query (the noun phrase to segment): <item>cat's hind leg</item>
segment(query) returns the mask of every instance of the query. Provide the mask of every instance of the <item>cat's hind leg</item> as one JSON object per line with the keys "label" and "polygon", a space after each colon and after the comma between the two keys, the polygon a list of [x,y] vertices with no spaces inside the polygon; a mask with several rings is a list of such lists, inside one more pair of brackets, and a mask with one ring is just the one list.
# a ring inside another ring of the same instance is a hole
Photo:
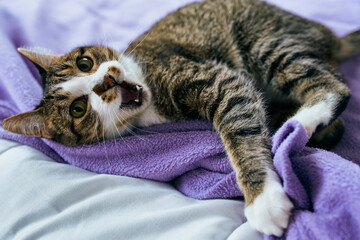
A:
{"label": "cat's hind leg", "polygon": [[311,137],[318,127],[323,128],[329,125],[338,115],[343,110],[341,105],[343,100],[338,94],[332,93],[324,93],[324,95],[313,100],[311,99],[309,103],[305,103],[292,118],[300,122],[305,128],[309,137]]}
{"label": "cat's hind leg", "polygon": [[[303,79],[303,82],[296,87],[295,86],[293,95],[300,96],[304,103],[292,118],[302,123],[306,130],[309,137],[310,137],[318,130],[320,130],[326,127],[336,119],[346,107],[350,97],[350,92],[347,86],[342,82],[334,77],[332,78],[320,75],[314,79]],[[312,83],[313,81],[318,83]]]}
{"label": "cat's hind leg", "polygon": [[312,55],[285,49],[286,53],[281,53],[272,64],[276,66],[272,68],[272,72],[267,75],[269,75],[268,82],[272,87],[284,95],[296,100],[301,106],[291,118],[300,122],[305,128],[309,137],[310,137],[317,131],[327,126],[338,117],[345,108],[350,98],[350,90],[333,67]]}

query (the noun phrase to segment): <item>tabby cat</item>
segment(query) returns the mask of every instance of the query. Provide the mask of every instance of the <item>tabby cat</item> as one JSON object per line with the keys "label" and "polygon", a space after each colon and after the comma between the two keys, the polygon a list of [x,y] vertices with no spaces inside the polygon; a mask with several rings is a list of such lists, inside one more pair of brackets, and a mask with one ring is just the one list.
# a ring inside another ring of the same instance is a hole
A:
{"label": "tabby cat", "polygon": [[324,26],[297,16],[264,2],[252,0],[207,0],[188,5],[166,16],[136,40],[122,54],[103,46],[91,46],[79,47],[68,54],[56,56],[22,48],[18,50],[36,65],[41,73],[44,93],[41,103],[32,111],[16,115],[3,121],[1,126],[8,131],[24,135],[48,138],[71,146],[84,144],[127,133],[134,125],[140,127],[172,121],[203,118],[211,121],[221,138],[236,174],[239,186],[244,194],[246,203],[245,214],[252,227],[268,235],[281,236],[287,227],[293,205],[284,192],[280,180],[273,167],[269,141],[269,133],[275,130],[289,117],[302,123],[313,143],[325,146],[332,145],[340,138],[344,124],[337,117],[345,109],[351,93],[336,70],[338,61],[356,54],[360,49],[360,30],[342,38],[338,38]]}

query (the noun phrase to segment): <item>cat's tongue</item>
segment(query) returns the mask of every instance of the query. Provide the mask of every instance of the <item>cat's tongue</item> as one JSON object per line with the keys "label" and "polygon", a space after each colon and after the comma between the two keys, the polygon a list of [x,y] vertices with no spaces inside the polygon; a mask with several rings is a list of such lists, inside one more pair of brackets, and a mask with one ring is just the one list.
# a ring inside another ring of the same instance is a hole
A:
{"label": "cat's tongue", "polygon": [[122,101],[122,105],[126,105],[134,103],[140,103],[140,93],[141,93],[140,89],[137,89],[136,86],[133,86],[129,84],[122,82],[124,83],[120,84],[121,93]]}

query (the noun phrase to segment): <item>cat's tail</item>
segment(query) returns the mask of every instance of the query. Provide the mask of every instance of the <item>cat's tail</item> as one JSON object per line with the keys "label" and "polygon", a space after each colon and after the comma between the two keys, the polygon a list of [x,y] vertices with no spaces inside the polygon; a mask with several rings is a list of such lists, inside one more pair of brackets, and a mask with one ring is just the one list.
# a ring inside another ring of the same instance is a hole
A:
{"label": "cat's tail", "polygon": [[338,54],[338,59],[341,60],[352,57],[358,54],[360,54],[360,29],[358,30],[353,32],[341,38],[340,39],[340,48]]}

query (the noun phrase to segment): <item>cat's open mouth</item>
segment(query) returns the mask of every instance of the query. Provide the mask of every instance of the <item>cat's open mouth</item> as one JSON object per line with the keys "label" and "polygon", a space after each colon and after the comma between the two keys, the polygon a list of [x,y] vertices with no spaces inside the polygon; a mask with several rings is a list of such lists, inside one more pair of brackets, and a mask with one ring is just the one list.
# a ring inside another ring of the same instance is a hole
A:
{"label": "cat's open mouth", "polygon": [[[143,86],[128,81],[124,79],[119,84],[115,79],[115,78],[108,74],[104,77],[104,81],[103,84],[98,84],[94,86],[93,91],[105,101],[109,102],[109,97],[107,97],[106,92],[110,89],[114,87],[116,87],[120,89],[121,99],[121,104],[120,108],[132,108],[141,106],[143,102]],[[110,96],[110,100],[114,98],[111,98]]]}
{"label": "cat's open mouth", "polygon": [[119,85],[120,87],[122,100],[121,104],[121,108],[134,107],[141,106],[142,104],[142,100],[143,90],[142,86],[125,81],[122,81]]}

